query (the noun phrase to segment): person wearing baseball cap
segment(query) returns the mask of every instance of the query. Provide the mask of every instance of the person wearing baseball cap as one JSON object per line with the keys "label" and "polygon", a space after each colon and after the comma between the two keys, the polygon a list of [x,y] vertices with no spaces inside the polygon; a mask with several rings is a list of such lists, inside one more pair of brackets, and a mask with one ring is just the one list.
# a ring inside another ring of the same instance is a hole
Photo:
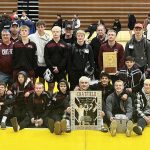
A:
{"label": "person wearing baseball cap", "polygon": [[68,46],[71,46],[76,40],[77,39],[73,36],[73,32],[72,25],[71,24],[67,24],[65,27],[65,31],[63,36],[62,34],[62,40],[66,42]]}
{"label": "person wearing baseball cap", "polygon": [[65,28],[67,31],[67,29],[70,30],[68,29],[72,30],[72,25],[71,24],[67,24]]}
{"label": "person wearing baseball cap", "polygon": [[140,23],[136,23],[134,27],[135,28],[139,28],[143,29],[143,25]]}
{"label": "person wearing baseball cap", "polygon": [[10,27],[15,26],[19,27],[19,24],[17,22],[13,22],[11,25],[12,26]]}
{"label": "person wearing baseball cap", "polygon": [[11,41],[15,42],[14,43],[18,41],[19,39],[18,40],[19,36],[19,24],[17,22],[13,22],[11,25],[10,29],[11,33]]}
{"label": "person wearing baseball cap", "polygon": [[139,23],[136,23],[134,27],[134,34],[131,39],[127,42],[125,49],[125,57],[130,56],[134,57],[135,59],[135,63],[139,66],[140,70],[144,73],[146,70],[150,70],[150,41],[146,39],[143,35],[143,24]]}

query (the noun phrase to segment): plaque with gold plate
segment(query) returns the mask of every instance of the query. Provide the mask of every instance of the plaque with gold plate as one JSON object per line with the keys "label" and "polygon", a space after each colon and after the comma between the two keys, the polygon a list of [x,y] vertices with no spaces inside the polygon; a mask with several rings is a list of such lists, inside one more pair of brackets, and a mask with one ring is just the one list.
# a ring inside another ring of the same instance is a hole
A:
{"label": "plaque with gold plate", "polygon": [[111,75],[115,75],[117,71],[117,53],[115,52],[103,52],[103,70]]}

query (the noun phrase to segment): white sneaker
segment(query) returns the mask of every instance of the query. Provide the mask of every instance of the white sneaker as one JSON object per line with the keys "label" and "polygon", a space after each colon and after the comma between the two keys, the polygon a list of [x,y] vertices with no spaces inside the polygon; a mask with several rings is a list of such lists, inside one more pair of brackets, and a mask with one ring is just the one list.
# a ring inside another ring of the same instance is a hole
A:
{"label": "white sneaker", "polygon": [[67,128],[66,124],[67,126],[67,123],[65,119],[62,119],[60,123],[61,127],[61,130],[62,132],[66,132]]}
{"label": "white sneaker", "polygon": [[133,129],[133,123],[130,119],[127,123],[127,125],[126,136],[129,137],[131,136],[131,133]]}
{"label": "white sneaker", "polygon": [[110,132],[112,137],[116,136],[117,123],[116,119],[115,121],[114,119],[111,123],[110,128]]}

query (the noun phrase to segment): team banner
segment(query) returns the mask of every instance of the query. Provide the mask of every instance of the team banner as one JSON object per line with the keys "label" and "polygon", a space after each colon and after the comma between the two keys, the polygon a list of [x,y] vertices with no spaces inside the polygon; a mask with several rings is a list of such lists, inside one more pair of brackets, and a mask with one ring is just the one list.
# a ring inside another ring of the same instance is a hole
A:
{"label": "team banner", "polygon": [[101,91],[71,91],[71,126],[72,130],[100,130],[101,128],[101,120],[100,113],[102,109],[102,96]]}
{"label": "team banner", "polygon": [[111,75],[112,75],[116,74],[117,70],[117,53],[115,52],[103,52],[103,70]]}

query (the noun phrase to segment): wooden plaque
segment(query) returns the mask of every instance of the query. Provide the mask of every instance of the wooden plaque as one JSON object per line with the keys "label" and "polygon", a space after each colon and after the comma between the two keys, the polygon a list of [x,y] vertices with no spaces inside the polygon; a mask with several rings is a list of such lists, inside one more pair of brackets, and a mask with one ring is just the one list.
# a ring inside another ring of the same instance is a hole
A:
{"label": "wooden plaque", "polygon": [[116,74],[117,70],[117,53],[115,52],[103,52],[103,70],[111,75],[112,75]]}
{"label": "wooden plaque", "polygon": [[71,91],[71,126],[72,130],[99,130],[101,129],[101,125],[102,119],[100,115],[101,109],[102,111],[102,95],[101,91]]}

